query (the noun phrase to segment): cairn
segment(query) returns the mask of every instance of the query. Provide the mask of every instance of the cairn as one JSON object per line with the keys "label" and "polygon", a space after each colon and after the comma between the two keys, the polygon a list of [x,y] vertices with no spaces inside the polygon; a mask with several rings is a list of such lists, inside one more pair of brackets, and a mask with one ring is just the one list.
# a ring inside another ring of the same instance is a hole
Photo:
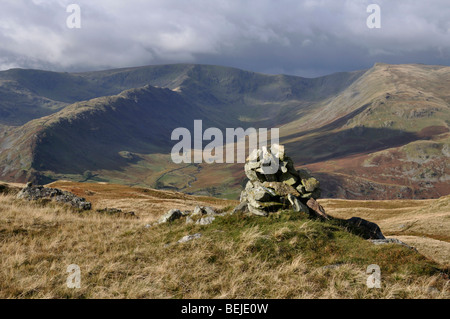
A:
{"label": "cairn", "polygon": [[282,209],[293,209],[294,211],[307,213],[316,217],[323,219],[329,219],[321,205],[316,201],[321,194],[319,181],[310,175],[308,171],[304,170],[295,170],[292,159],[286,156],[284,146],[276,144],[273,144],[270,148],[264,147],[254,150],[247,159],[245,166],[245,173],[249,180],[241,194],[240,199],[241,204],[235,210],[247,211],[252,214],[260,216],[267,216],[272,212],[276,212]]}

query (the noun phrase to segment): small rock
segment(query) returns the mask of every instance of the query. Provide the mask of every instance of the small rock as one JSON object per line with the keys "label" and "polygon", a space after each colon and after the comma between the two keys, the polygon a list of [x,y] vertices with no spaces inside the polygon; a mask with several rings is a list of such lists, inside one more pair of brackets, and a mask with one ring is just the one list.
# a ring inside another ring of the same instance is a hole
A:
{"label": "small rock", "polygon": [[203,207],[203,211],[208,215],[217,215],[216,211],[212,208],[210,207],[205,206],[207,207]]}
{"label": "small rock", "polygon": [[277,144],[273,144],[271,147],[271,151],[274,156],[278,158],[280,161],[284,161],[285,157],[285,147],[282,145]]}
{"label": "small rock", "polygon": [[173,222],[173,221],[178,219],[182,217],[183,215],[181,211],[177,209],[173,209],[169,211],[158,220],[159,225],[160,224],[169,222]]}
{"label": "small rock", "polygon": [[386,238],[384,239],[369,239],[369,241],[376,245],[391,244],[396,244],[401,245],[413,250],[417,251],[418,250],[414,247],[410,246],[403,242],[397,239],[393,238]]}
{"label": "small rock", "polygon": [[215,219],[215,217],[213,216],[207,216],[205,217],[204,217],[200,219],[196,222],[196,224],[201,225],[207,225],[212,224]]}
{"label": "small rock", "polygon": [[241,213],[245,213],[249,212],[248,207],[248,202],[246,201],[241,201],[240,204],[233,209],[232,214]]}
{"label": "small rock", "polygon": [[259,180],[259,176],[258,176],[256,171],[252,169],[248,162],[246,163],[244,167],[244,170],[247,177],[250,181],[257,181]]}
{"label": "small rock", "polygon": [[281,182],[264,182],[263,185],[265,187],[273,190],[273,196],[278,196],[282,197],[290,195],[297,197],[301,194],[295,189],[291,186]]}
{"label": "small rock", "polygon": [[297,186],[296,189],[300,194],[304,194],[306,193],[305,186],[304,188],[303,184],[301,184]]}
{"label": "small rock", "polygon": [[201,216],[205,214],[204,209],[203,211],[202,207],[198,206],[196,206],[193,213],[191,215],[192,217]]}
{"label": "small rock", "polygon": [[205,215],[217,215],[216,211],[214,209],[210,207],[196,206],[193,213],[192,212],[191,217],[197,217]]}
{"label": "small rock", "polygon": [[192,240],[201,238],[202,235],[200,233],[196,233],[198,234],[184,236],[184,237],[180,239],[177,243],[185,243]]}
{"label": "small rock", "polygon": [[316,189],[320,187],[320,183],[317,180],[317,179],[310,177],[312,178],[306,179],[302,179],[302,183],[305,188],[306,192],[312,192]]}
{"label": "small rock", "polygon": [[243,203],[241,202],[246,202],[247,200],[247,193],[245,190],[241,192],[240,197],[240,202]]}
{"label": "small rock", "polygon": [[269,213],[267,212],[254,207],[253,206],[249,204],[248,206],[247,204],[248,209],[250,213],[258,216],[268,216]]}
{"label": "small rock", "polygon": [[249,209],[251,212],[250,207],[252,207],[256,209],[261,210],[268,212],[275,212],[281,209],[285,208],[285,207],[284,203],[276,201],[266,202],[255,201],[255,200],[250,197],[249,199],[248,197],[249,203]]}
{"label": "small rock", "polygon": [[308,207],[301,202],[300,201],[299,199],[294,196],[290,194],[288,195],[288,199],[292,206],[294,211],[297,212],[309,213],[309,211]]}
{"label": "small rock", "polygon": [[297,184],[298,180],[297,177],[292,174],[288,172],[281,175],[280,181],[288,185],[293,186],[296,184]]}
{"label": "small rock", "polygon": [[261,186],[257,186],[247,191],[247,200],[249,197],[253,199],[252,200],[264,202],[270,201],[272,198],[272,194],[273,192],[268,191],[267,188]]}
{"label": "small rock", "polygon": [[255,170],[256,169],[260,168],[261,166],[261,162],[249,161],[247,164],[249,169]]}
{"label": "small rock", "polygon": [[326,270],[329,269],[336,269],[346,264],[342,263],[336,263],[338,264],[327,265],[322,267],[322,269]]}
{"label": "small rock", "polygon": [[324,219],[330,219],[330,217],[326,214],[324,209],[317,201],[312,198],[307,201],[306,205],[309,209],[310,207],[310,212],[312,211],[315,216]]}

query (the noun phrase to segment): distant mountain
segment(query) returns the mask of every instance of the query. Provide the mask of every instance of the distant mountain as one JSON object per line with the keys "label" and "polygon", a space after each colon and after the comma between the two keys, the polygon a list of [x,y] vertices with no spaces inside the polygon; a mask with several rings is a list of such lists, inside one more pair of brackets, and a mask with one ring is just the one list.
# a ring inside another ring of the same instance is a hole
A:
{"label": "distant mountain", "polygon": [[19,69],[0,72],[0,179],[15,181],[35,180],[41,183],[58,179],[106,181],[174,189],[197,194],[204,194],[236,198],[243,182],[242,164],[190,164],[176,165],[171,162],[169,153],[174,143],[170,139],[172,129],[179,127],[192,128],[195,119],[202,119],[205,127],[257,127],[280,127],[282,140],[296,164],[306,166],[321,178],[325,197],[365,198],[421,198],[438,197],[450,193],[449,157],[450,153],[450,67],[439,66],[378,64],[368,70],[335,74],[313,79],[282,75],[267,75],[219,66],[177,64],[71,74]]}

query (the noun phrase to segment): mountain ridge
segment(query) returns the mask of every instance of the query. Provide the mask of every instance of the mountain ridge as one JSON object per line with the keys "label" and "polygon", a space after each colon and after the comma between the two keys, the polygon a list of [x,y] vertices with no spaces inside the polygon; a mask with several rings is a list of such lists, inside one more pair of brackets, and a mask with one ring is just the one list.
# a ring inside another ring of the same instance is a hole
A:
{"label": "mountain ridge", "polygon": [[[237,165],[196,166],[174,167],[167,155],[171,148],[170,133],[176,127],[192,128],[194,119],[202,119],[205,127],[280,127],[281,139],[296,161],[322,175],[327,197],[381,198],[387,190],[382,170],[367,163],[380,152],[387,152],[400,167],[390,183],[398,189],[407,187],[407,191],[397,193],[402,197],[418,198],[439,195],[434,192],[426,193],[430,188],[426,183],[439,184],[439,194],[445,195],[450,192],[447,181],[450,175],[446,164],[450,119],[450,97],[445,88],[450,86],[450,68],[438,66],[377,64],[369,70],[336,73],[332,75],[313,79],[282,75],[267,75],[225,67],[187,64],[174,64],[71,74],[50,75],[44,71],[30,71],[34,77],[23,80],[24,71],[12,71],[18,84],[25,83],[30,93],[53,102],[58,106],[53,113],[32,119],[21,125],[4,122],[0,138],[0,179],[23,181],[30,179],[47,182],[61,178],[78,179],[86,171],[95,171],[98,180],[147,185],[219,196],[236,196],[243,179]],[[437,174],[439,178],[417,178],[422,167],[411,165],[416,162],[404,159],[404,153],[415,148],[403,149],[412,143],[420,143],[420,147],[439,149],[442,153],[421,166]],[[0,94],[13,79],[6,77],[5,72],[0,72]],[[406,180],[400,172],[407,167],[418,172]],[[349,168],[348,159],[361,158],[362,164]],[[363,192],[355,179],[364,179],[369,181]],[[89,95],[110,94],[70,103],[71,99],[89,97]],[[53,77],[66,79],[59,84],[64,89],[58,89]],[[75,83],[72,92],[66,83]],[[37,81],[35,76],[43,76],[45,80]],[[0,102],[0,110],[8,101]],[[342,186],[351,192],[342,192]],[[383,163],[390,170],[395,168]]]}

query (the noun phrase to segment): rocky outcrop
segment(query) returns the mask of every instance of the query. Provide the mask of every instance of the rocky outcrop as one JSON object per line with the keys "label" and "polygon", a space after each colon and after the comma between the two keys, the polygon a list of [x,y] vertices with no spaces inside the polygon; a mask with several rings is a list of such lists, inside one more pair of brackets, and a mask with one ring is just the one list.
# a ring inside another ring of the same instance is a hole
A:
{"label": "rocky outcrop", "polygon": [[245,173],[249,180],[241,194],[240,200],[241,204],[235,208],[234,212],[248,212],[255,215],[262,216],[267,216],[272,212],[276,212],[283,209],[292,209],[298,212],[303,212],[322,219],[329,219],[323,208],[316,200],[320,195],[320,183],[305,170],[295,170],[292,159],[285,155],[284,145],[273,144],[270,148],[265,147],[253,151],[248,158],[244,168]]}
{"label": "rocky outcrop", "polygon": [[215,221],[215,217],[213,216],[206,216],[204,217],[203,217],[198,220],[197,220],[196,224],[201,225],[207,225],[211,224]]}
{"label": "rocky outcrop", "polygon": [[160,224],[170,222],[172,222],[180,218],[184,215],[180,210],[176,209],[171,209],[158,220],[159,225]]}
{"label": "rocky outcrop", "polygon": [[171,209],[158,220],[157,224],[169,223],[181,218],[185,217],[186,224],[209,225],[215,220],[216,216],[223,216],[226,214],[216,212],[213,208],[205,206],[196,206],[194,211],[185,211],[183,212],[178,209]]}
{"label": "rocky outcrop", "polygon": [[349,219],[348,218],[347,222],[350,226],[354,228],[360,236],[366,239],[384,240],[385,238],[381,231],[380,227],[376,224],[358,217],[353,217]]}
{"label": "rocky outcrop", "polygon": [[140,217],[136,216],[135,212],[129,211],[131,212],[125,212],[120,209],[114,208],[105,208],[103,209],[97,209],[96,212],[99,213],[114,216],[126,218],[132,218],[137,219]]}
{"label": "rocky outcrop", "polygon": [[17,199],[23,199],[31,201],[45,199],[70,205],[78,209],[83,210],[90,210],[92,206],[90,202],[86,201],[86,199],[77,196],[72,193],[58,189],[54,188],[48,188],[41,186],[34,186],[29,182],[26,187],[21,190],[17,195]]}

